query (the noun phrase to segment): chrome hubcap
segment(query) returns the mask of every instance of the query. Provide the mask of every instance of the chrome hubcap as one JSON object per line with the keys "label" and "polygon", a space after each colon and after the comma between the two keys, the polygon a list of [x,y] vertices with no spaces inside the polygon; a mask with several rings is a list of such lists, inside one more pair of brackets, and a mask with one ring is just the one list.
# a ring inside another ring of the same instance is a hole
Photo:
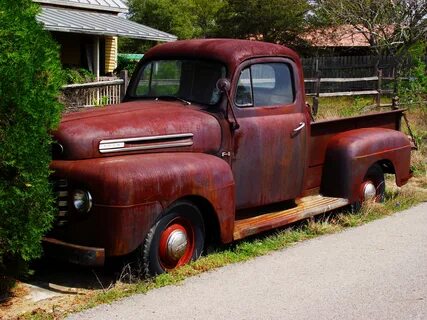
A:
{"label": "chrome hubcap", "polygon": [[375,198],[376,194],[376,190],[375,185],[371,182],[366,182],[363,188],[363,196],[365,201],[367,200],[371,200]]}
{"label": "chrome hubcap", "polygon": [[187,236],[185,232],[181,230],[174,230],[169,236],[167,242],[167,253],[170,258],[176,261],[180,259],[184,254],[187,248],[188,241],[187,240]]}

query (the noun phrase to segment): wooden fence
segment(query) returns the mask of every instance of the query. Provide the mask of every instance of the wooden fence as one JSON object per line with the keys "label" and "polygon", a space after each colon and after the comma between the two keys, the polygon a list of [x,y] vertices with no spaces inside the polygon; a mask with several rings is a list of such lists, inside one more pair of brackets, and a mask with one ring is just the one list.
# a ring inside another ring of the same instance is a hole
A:
{"label": "wooden fence", "polygon": [[[319,77],[326,78],[367,78],[377,74],[378,70],[381,70],[383,78],[383,86],[392,86],[392,80],[398,76],[406,76],[406,72],[412,64],[411,60],[400,61],[399,74],[397,74],[396,68],[398,61],[395,57],[391,56],[324,56],[322,57],[314,57],[302,58],[304,75],[306,79]],[[324,83],[321,89],[325,92],[365,90],[376,90],[376,83],[369,81],[360,80],[351,82],[336,82]],[[307,83],[306,88],[309,93],[315,90],[313,83]],[[425,61],[427,65],[427,56],[425,56]]]}
{"label": "wooden fence", "polygon": [[[326,78],[320,77],[320,72],[316,78],[304,79],[305,85],[312,85],[312,90],[310,91],[306,90],[306,96],[312,96],[314,100],[323,97],[331,97],[354,96],[363,96],[367,95],[376,97],[376,105],[379,107],[386,107],[393,106],[395,102],[393,97],[397,96],[397,77],[383,77],[383,70],[378,70],[375,76],[353,78]],[[330,91],[331,87],[330,84],[346,84],[361,83],[359,82],[369,83],[368,89],[365,87],[361,89],[354,89],[343,91],[336,90],[334,91]],[[380,99],[384,95],[393,96],[392,103],[382,104]],[[327,90],[324,90],[325,84],[327,85]]]}
{"label": "wooden fence", "polygon": [[63,86],[61,101],[66,105],[66,111],[73,111],[80,108],[97,106],[120,103],[125,94],[128,83],[127,71],[120,74],[120,78],[105,78],[101,81],[79,84],[72,84]]}
{"label": "wooden fence", "polygon": [[305,78],[314,78],[320,72],[322,77],[333,78],[351,78],[366,77],[364,76],[375,74],[377,69],[382,69],[384,76],[392,77],[397,62],[395,58],[391,56],[385,56],[381,57],[373,56],[326,56],[322,57],[318,57],[302,58],[304,74]]}
{"label": "wooden fence", "polygon": [[[389,56],[384,56],[380,57],[376,56],[324,56],[320,57],[310,57],[302,58],[302,61],[305,78],[314,78],[319,71],[323,77],[337,78],[342,77],[360,77],[372,74],[378,69],[382,69],[385,77],[392,77],[394,74],[394,70],[398,63],[397,57]],[[413,63],[407,59],[400,62],[400,69],[403,71],[409,68]],[[424,59],[427,65],[427,54]]]}

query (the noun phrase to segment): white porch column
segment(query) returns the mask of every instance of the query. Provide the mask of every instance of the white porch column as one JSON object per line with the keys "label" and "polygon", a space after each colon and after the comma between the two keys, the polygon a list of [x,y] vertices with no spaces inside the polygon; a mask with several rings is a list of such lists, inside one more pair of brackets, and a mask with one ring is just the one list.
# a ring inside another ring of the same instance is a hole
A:
{"label": "white porch column", "polygon": [[95,36],[94,39],[94,73],[96,77],[96,81],[99,81],[100,73],[100,41],[98,36]]}

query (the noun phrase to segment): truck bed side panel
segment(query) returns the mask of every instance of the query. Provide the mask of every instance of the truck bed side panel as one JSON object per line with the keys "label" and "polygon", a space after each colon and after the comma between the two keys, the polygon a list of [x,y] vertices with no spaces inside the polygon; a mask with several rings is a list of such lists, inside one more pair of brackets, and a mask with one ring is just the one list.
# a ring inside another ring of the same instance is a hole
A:
{"label": "truck bed side panel", "polygon": [[400,120],[404,110],[393,110],[393,111],[371,114],[361,116],[314,122],[311,125],[311,133],[309,151],[309,163],[306,177],[305,190],[316,188],[320,186],[326,150],[330,139],[339,133],[355,129],[373,127],[400,130]]}

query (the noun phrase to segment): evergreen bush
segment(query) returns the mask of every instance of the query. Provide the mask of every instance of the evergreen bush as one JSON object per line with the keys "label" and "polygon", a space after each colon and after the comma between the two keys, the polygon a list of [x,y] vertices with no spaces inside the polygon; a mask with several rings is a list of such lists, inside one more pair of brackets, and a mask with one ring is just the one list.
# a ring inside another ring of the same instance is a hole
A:
{"label": "evergreen bush", "polygon": [[11,262],[16,266],[16,261],[27,262],[41,254],[41,237],[50,228],[53,219],[54,205],[53,194],[48,180],[49,172],[51,138],[49,132],[58,125],[62,108],[58,100],[59,91],[63,78],[57,46],[50,36],[35,19],[40,7],[29,0],[0,0],[0,7],[0,280],[14,271]]}

